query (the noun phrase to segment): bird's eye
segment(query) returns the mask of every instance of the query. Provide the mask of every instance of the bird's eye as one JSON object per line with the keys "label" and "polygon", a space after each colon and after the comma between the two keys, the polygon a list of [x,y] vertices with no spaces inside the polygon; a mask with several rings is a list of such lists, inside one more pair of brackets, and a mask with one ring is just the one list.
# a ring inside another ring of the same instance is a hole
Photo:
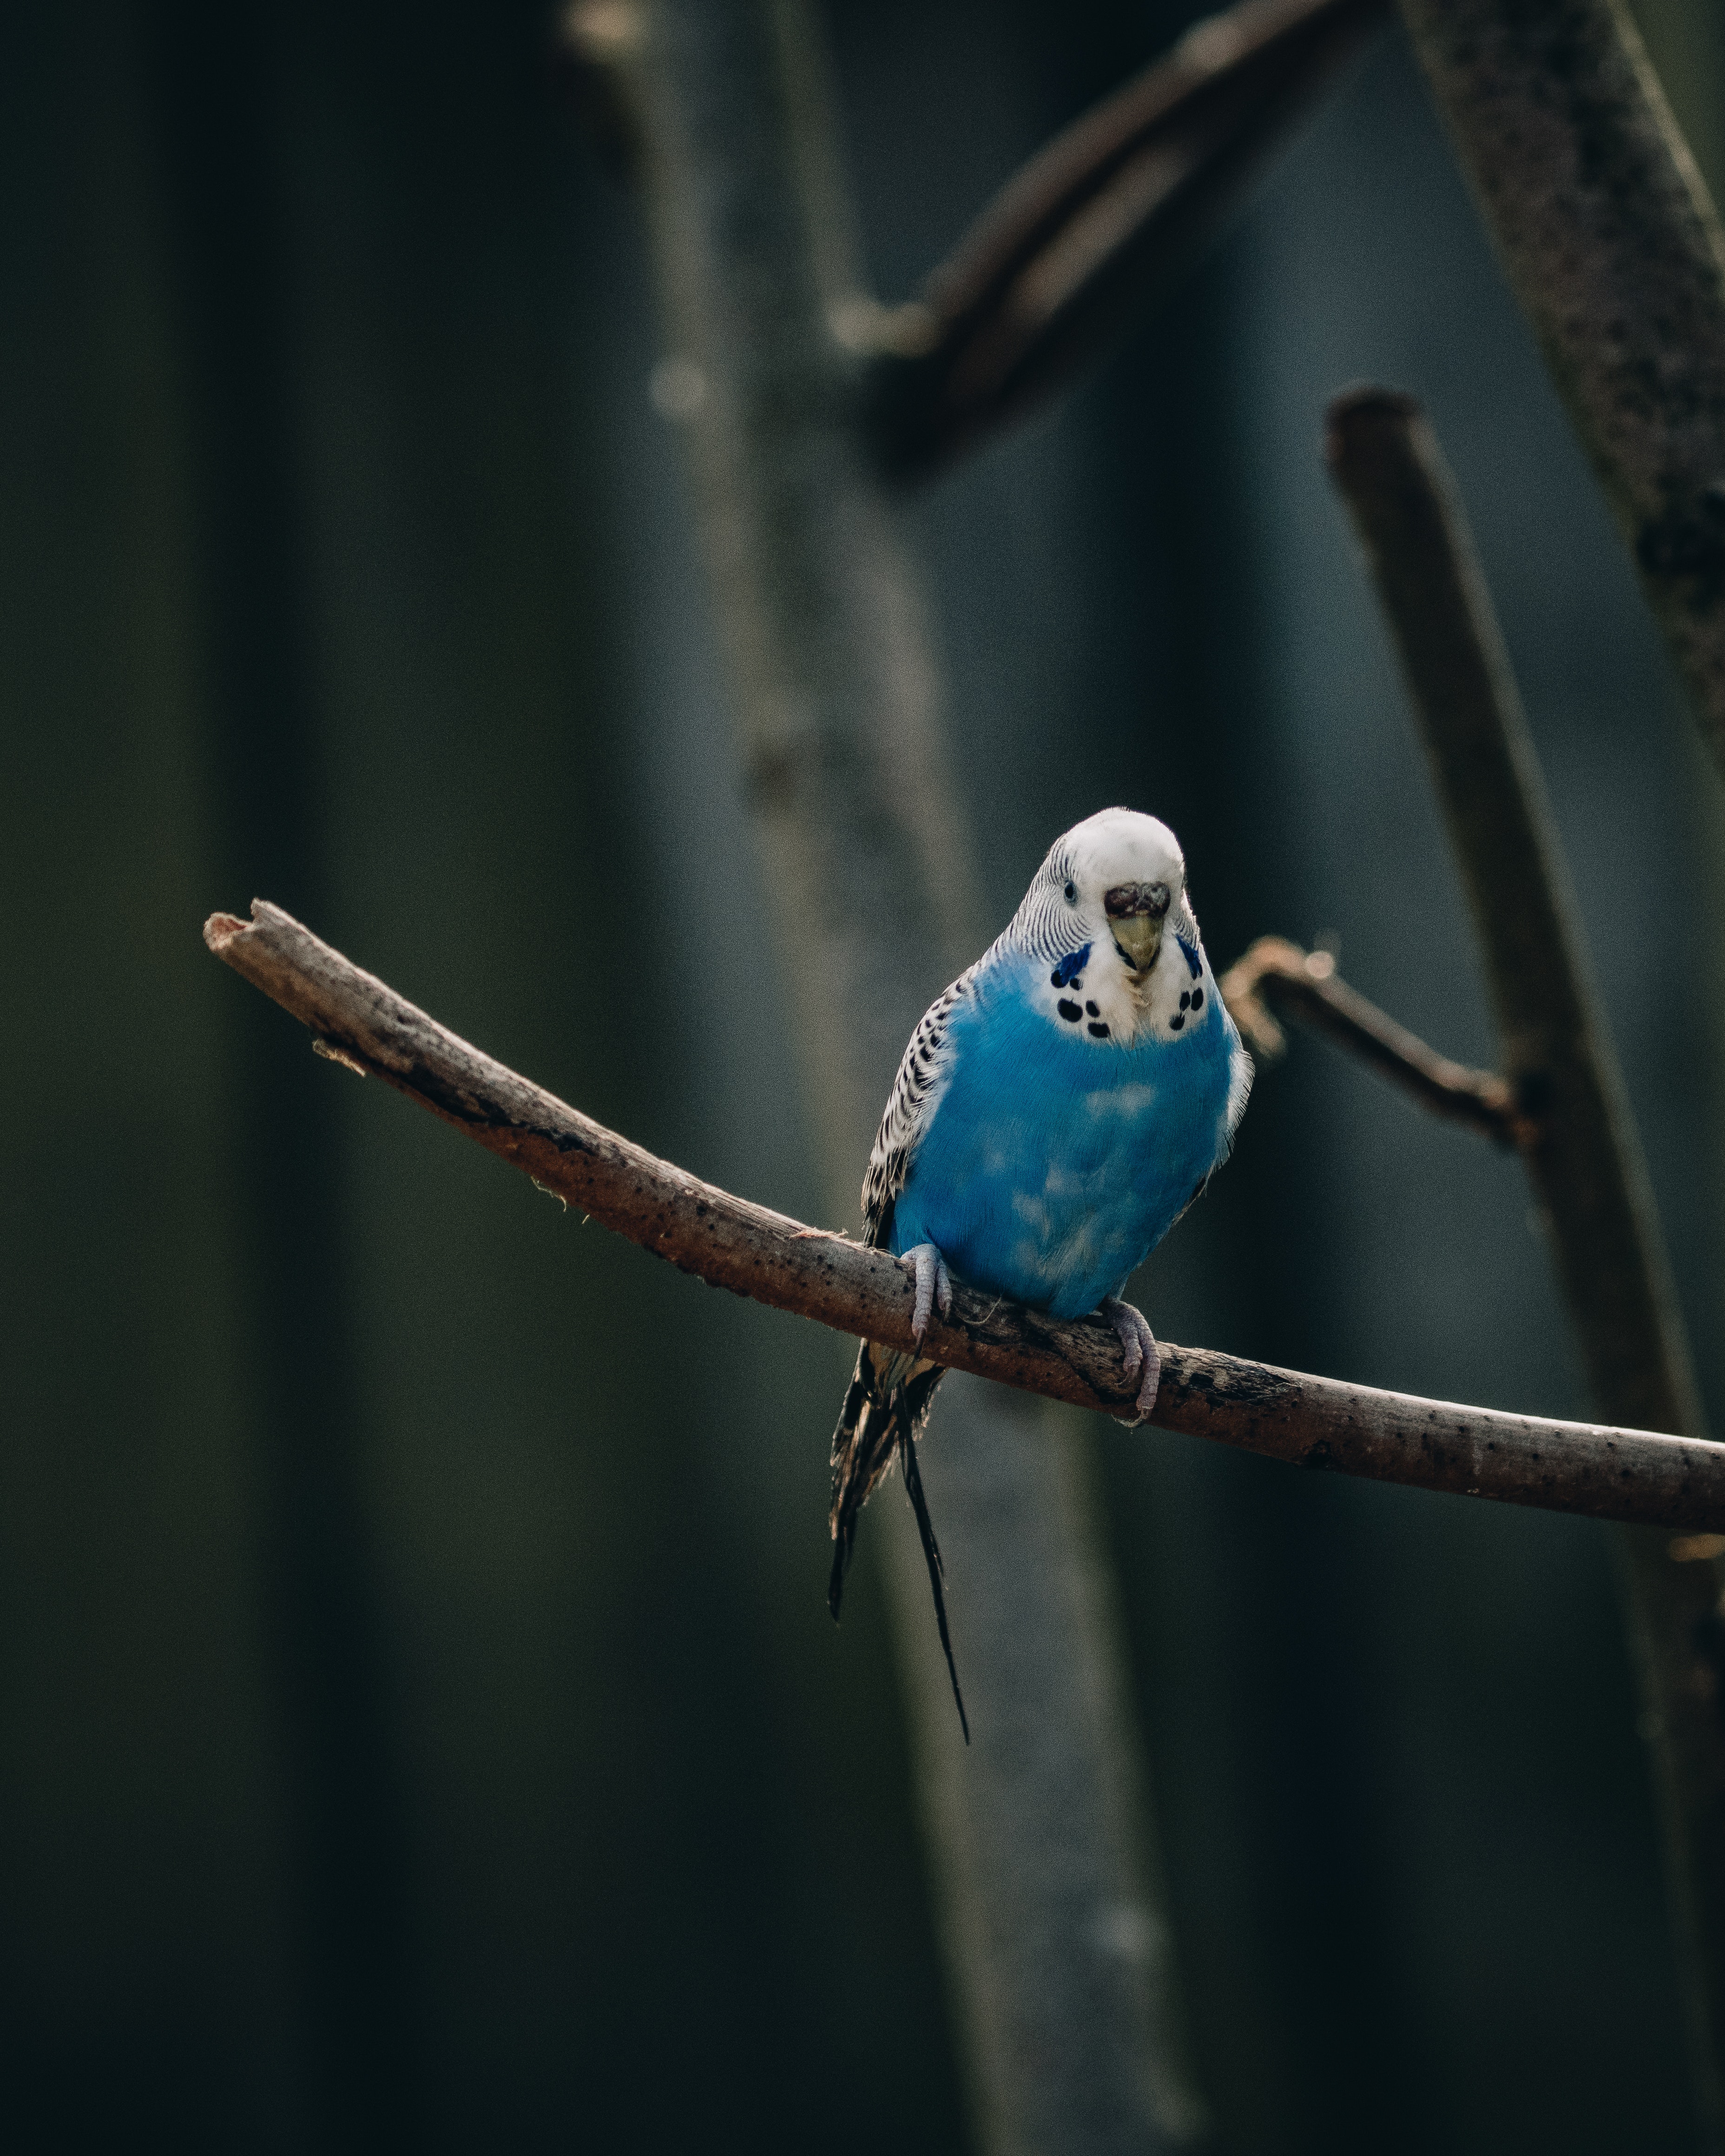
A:
{"label": "bird's eye", "polygon": [[1064,886],[1064,896],[1068,904],[1076,904],[1077,896],[1076,884],[1073,880],[1068,880]]}

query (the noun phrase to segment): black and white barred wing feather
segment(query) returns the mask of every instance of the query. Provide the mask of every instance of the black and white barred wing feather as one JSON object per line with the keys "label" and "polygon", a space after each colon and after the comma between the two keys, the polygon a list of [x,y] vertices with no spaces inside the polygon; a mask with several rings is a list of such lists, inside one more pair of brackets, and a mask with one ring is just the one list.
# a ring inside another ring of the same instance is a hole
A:
{"label": "black and white barred wing feather", "polygon": [[[837,1620],[860,1512],[895,1462],[901,1460],[935,1588],[942,1639],[951,1661],[940,1583],[939,1556],[928,1522],[914,1450],[942,1372],[938,1365],[911,1353],[863,1342],[832,1443],[833,1489],[829,1526],[835,1546],[829,1589],[829,1609]],[[865,1241],[872,1247],[890,1247],[893,1212],[921,1138],[938,1108],[951,1069],[950,1022],[955,1011],[973,993],[974,967],[942,993],[920,1021],[902,1059],[870,1159],[862,1193]]]}
{"label": "black and white barred wing feather", "polygon": [[919,1022],[902,1058],[871,1152],[861,1192],[865,1242],[871,1247],[885,1247],[890,1241],[893,1207],[905,1184],[911,1158],[943,1095],[951,1065],[950,1022],[956,1009],[971,996],[974,967],[941,993]]}

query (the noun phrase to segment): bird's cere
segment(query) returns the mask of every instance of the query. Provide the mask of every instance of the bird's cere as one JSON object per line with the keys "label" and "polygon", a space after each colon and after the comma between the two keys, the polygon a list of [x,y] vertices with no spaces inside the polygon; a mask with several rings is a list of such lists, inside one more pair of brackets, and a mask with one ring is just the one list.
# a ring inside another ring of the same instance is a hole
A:
{"label": "bird's cere", "polygon": [[1104,896],[1104,908],[1115,945],[1135,979],[1140,979],[1152,968],[1160,951],[1163,927],[1173,897],[1168,884],[1161,882],[1128,881],[1109,889]]}

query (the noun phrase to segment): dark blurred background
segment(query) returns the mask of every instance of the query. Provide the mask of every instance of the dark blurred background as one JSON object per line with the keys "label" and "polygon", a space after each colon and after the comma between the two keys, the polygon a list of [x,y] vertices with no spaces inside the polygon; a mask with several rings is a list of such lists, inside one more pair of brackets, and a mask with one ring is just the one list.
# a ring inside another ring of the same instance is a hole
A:
{"label": "dark blurred background", "polygon": [[[882,1604],[866,1549],[842,1635],[824,1611],[825,1451],[845,1353],[831,1336],[702,1289],[573,1217],[398,1100],[311,1057],[303,1033],[203,953],[203,915],[267,895],[469,1036],[652,1147],[767,1203],[814,1214],[774,961],[669,422],[634,203],[558,91],[540,4],[228,8],[196,0],[18,1],[0,79],[0,884],[12,1106],[0,1126],[0,2137],[29,2149],[959,2148],[968,2143]],[[1324,399],[1365,376],[1425,397],[1466,491],[1548,768],[1716,1415],[1725,1420],[1722,815],[1613,533],[1478,228],[1399,33],[1387,28],[1183,294],[1060,409],[911,504],[994,913],[1004,919],[1053,835],[1113,799],[1155,810],[1179,831],[1217,964],[1267,930],[1337,943],[1346,977],[1455,1055],[1491,1058],[1474,952],[1389,656],[1317,455]],[[1589,1525],[1343,1481],[1105,1424],[1094,1440],[1146,1723],[1196,2055],[1226,2152],[1677,2150],[1692,2145],[1650,1800],[1604,1534]],[[1261,1077],[1233,1167],[1153,1263],[1139,1297],[1166,1335],[1400,1389],[1568,1414],[1586,1404],[1517,1163],[1415,1114],[1317,1045]],[[827,18],[871,275],[902,298],[1020,159],[1199,12],[1175,5],[839,0]],[[1725,34],[1714,0],[1650,0],[1643,21],[1702,164],[1725,177]],[[661,969],[650,925],[668,901],[701,925],[699,969]]]}

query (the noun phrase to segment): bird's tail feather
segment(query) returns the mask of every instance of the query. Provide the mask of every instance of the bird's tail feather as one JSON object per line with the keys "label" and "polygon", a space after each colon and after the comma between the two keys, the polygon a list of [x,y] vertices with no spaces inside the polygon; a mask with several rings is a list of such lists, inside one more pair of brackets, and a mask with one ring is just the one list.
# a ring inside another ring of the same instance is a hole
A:
{"label": "bird's tail feather", "polygon": [[835,1546],[829,1594],[829,1608],[836,1621],[860,1510],[892,1467],[902,1439],[908,1441],[925,1421],[932,1393],[942,1373],[938,1366],[865,1341],[860,1347],[856,1366],[833,1439],[831,1454],[833,1476],[829,1527]]}
{"label": "bird's tail feather", "polygon": [[915,1449],[942,1374],[941,1366],[865,1342],[860,1348],[857,1363],[832,1442],[833,1492],[829,1525],[834,1544],[828,1597],[829,1610],[837,1621],[860,1510],[898,1457],[901,1461],[929,1573],[939,1634],[965,1738],[968,1742],[968,1719],[956,1674],[944,1599],[942,1564],[922,1487]]}
{"label": "bird's tail feather", "polygon": [[965,1744],[970,1742],[968,1718],[954,1663],[944,1599],[944,1568],[922,1489],[913,1432],[902,1437],[901,1442],[906,1486],[916,1518],[929,1577],[937,1618],[938,1635],[944,1654]]}

